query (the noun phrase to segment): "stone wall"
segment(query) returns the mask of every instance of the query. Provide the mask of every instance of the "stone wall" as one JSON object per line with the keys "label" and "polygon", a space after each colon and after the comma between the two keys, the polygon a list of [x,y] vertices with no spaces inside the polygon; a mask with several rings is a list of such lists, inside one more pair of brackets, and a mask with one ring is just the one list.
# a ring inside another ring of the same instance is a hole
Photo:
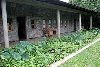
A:
{"label": "stone wall", "polygon": [[[9,17],[7,18],[12,18],[12,31],[9,31],[8,33],[9,37],[9,41],[15,41],[19,40],[18,35],[18,25],[16,19],[16,17],[12,16],[14,17]],[[0,43],[3,42],[4,42],[4,34],[3,27],[2,18],[0,18]]]}
{"label": "stone wall", "polygon": [[17,17],[12,17],[12,30],[13,31],[9,32],[9,41],[15,41],[19,40],[18,33],[18,24],[16,18]]}
{"label": "stone wall", "polygon": [[34,29],[31,28],[31,20],[36,18],[28,16],[27,15],[26,22],[26,29],[27,39],[31,38],[40,37],[41,37],[43,33],[42,32],[42,23],[41,19],[37,20],[36,19],[35,25],[36,23],[36,28]]}
{"label": "stone wall", "polygon": [[[70,33],[74,31],[75,31],[74,28],[74,20],[73,19],[69,20],[68,19],[64,21],[63,24],[63,25],[60,30],[61,33]],[[78,24],[79,26],[79,24],[76,20],[76,32],[79,28]],[[67,25],[66,26],[65,28],[65,21]]]}
{"label": "stone wall", "polygon": [[[26,29],[27,39],[32,38],[39,37],[43,36],[43,30],[42,32],[43,28],[43,21],[44,19],[39,18],[35,17],[27,16],[26,21]],[[61,20],[63,25],[61,27],[61,31],[60,29],[61,33],[70,33],[74,31],[74,19],[68,20],[69,19],[65,20]],[[57,27],[55,28],[55,24],[53,23],[57,22],[56,20],[55,19],[51,20],[49,19],[45,19],[46,27],[46,29],[56,30],[56,35],[57,33]],[[34,29],[31,28],[31,20],[34,19],[35,20],[36,28]],[[79,25],[78,27],[79,24],[77,20],[76,23],[76,30],[78,30]],[[49,23],[50,21],[52,25],[51,26],[53,27],[49,27]],[[56,27],[57,25],[57,23],[56,23]],[[66,28],[65,26],[66,23]]]}
{"label": "stone wall", "polygon": [[[27,30],[26,28],[27,33],[26,31],[27,35],[27,39],[32,38],[39,37],[43,36],[43,20],[45,19],[38,18],[38,19],[34,17],[27,16],[26,21],[26,26]],[[55,22],[51,21],[52,25],[52,28],[49,28],[48,24],[49,25],[48,23],[50,22],[46,21],[45,20],[46,25],[46,29],[50,29],[58,31],[57,30],[57,28],[54,28],[54,24],[53,23]],[[35,20],[36,28],[34,29],[31,28],[31,20],[34,19]]]}
{"label": "stone wall", "polygon": [[[36,18],[38,17],[27,16],[26,19],[26,35],[27,39],[38,37],[42,37],[43,35],[43,30],[42,32],[43,28],[43,21],[44,19],[39,18],[41,17]],[[9,41],[15,41],[19,40],[18,33],[18,25],[17,18],[13,16],[9,18],[12,18],[12,31],[8,32],[9,37]],[[73,31],[74,31],[74,19],[69,19],[63,20],[61,19],[63,25],[61,27],[61,31],[60,29],[61,33],[69,33]],[[46,29],[49,29],[56,30],[56,35],[57,33],[57,23],[56,19],[51,19],[53,20],[49,19],[46,19],[45,21],[46,25]],[[0,42],[4,42],[4,37],[3,26],[2,19],[0,19]],[[34,19],[35,20],[36,28],[34,29],[31,28],[31,20]],[[79,24],[78,19],[77,17],[76,26],[76,30],[80,29],[79,28]],[[50,21],[52,25],[50,26],[52,26],[50,29],[49,25],[49,23]],[[66,27],[65,25],[66,23]]]}

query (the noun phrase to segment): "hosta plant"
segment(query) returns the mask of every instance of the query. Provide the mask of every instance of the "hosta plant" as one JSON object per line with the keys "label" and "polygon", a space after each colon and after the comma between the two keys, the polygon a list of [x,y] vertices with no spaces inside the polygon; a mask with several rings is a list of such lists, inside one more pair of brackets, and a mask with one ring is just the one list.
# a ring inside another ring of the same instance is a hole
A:
{"label": "hosta plant", "polygon": [[65,57],[81,48],[87,44],[91,42],[97,38],[100,37],[100,29],[95,28],[95,29],[90,30],[86,31],[88,30],[83,30],[77,31],[74,33],[65,35],[60,37],[61,38],[56,38],[50,39],[44,38],[44,40],[42,41],[37,41],[39,42],[32,41],[34,42],[30,43],[26,41],[20,41],[20,43],[18,44],[16,44],[16,46],[8,48],[3,48],[5,49],[0,50],[0,67],[47,67],[51,64]]}

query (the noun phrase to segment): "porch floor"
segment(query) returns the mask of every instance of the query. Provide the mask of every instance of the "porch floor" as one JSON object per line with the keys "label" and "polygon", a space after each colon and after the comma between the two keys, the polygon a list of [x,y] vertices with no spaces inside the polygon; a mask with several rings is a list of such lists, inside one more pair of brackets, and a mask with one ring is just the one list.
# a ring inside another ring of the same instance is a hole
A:
{"label": "porch floor", "polygon": [[[23,39],[19,41],[17,41],[9,42],[10,45],[8,46],[12,47],[19,43],[21,41],[26,41],[31,42],[35,41],[36,42],[44,40],[43,39],[43,37],[36,37],[38,38],[28,39]],[[56,38],[57,36],[58,35],[53,35],[49,37],[46,38],[49,39]],[[0,49],[2,49],[6,46],[5,45],[3,42],[2,45],[1,44]],[[63,35],[67,35],[67,33],[63,33],[62,35],[61,33],[61,37]]]}

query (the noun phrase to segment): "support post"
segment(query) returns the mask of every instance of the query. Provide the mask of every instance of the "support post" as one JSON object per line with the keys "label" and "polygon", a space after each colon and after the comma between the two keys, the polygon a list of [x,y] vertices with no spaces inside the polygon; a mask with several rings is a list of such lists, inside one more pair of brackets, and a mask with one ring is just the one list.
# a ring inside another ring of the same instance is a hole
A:
{"label": "support post", "polygon": [[60,36],[60,12],[61,11],[57,10],[57,24],[58,34],[57,34],[59,38]]}
{"label": "support post", "polygon": [[7,17],[6,4],[6,0],[1,0],[1,4],[2,12],[2,17],[3,25],[4,35],[5,47],[8,48],[9,46],[9,41],[8,32],[7,21]]}
{"label": "support post", "polygon": [[90,29],[92,29],[92,16],[90,16]]}
{"label": "support post", "polygon": [[81,30],[81,14],[79,14],[79,30]]}

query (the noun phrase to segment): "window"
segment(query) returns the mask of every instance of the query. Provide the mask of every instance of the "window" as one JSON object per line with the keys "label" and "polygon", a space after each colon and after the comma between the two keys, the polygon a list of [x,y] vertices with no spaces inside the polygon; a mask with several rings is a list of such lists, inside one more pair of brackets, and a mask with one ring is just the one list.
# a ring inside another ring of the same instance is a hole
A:
{"label": "window", "polygon": [[68,25],[70,30],[71,25],[70,27],[70,20],[68,20]]}
{"label": "window", "polygon": [[44,19],[43,22],[43,28],[46,28],[46,24]]}
{"label": "window", "polygon": [[7,19],[8,31],[8,32],[12,31],[12,19]]}
{"label": "window", "polygon": [[31,28],[34,29],[36,28],[35,21],[36,20],[31,20]]}
{"label": "window", "polygon": [[52,26],[51,20],[49,20],[49,28],[53,27]]}
{"label": "window", "polygon": [[61,19],[60,26],[63,27],[63,21]]}
{"label": "window", "polygon": [[65,22],[64,26],[67,27],[67,23],[65,19],[64,24]]}
{"label": "window", "polygon": [[54,28],[57,28],[57,23],[55,19],[54,22]]}
{"label": "window", "polygon": [[71,19],[71,27],[73,27],[73,21]]}

